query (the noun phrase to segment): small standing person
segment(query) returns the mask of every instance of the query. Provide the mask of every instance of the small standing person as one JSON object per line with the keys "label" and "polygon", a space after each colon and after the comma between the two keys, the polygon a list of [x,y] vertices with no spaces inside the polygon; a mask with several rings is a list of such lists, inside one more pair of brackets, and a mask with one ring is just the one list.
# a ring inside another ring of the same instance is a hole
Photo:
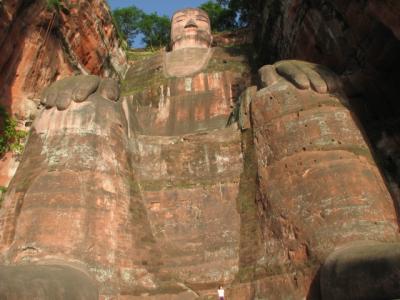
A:
{"label": "small standing person", "polygon": [[224,296],[224,290],[222,286],[219,286],[218,290],[218,294],[219,300],[223,300],[225,299]]}

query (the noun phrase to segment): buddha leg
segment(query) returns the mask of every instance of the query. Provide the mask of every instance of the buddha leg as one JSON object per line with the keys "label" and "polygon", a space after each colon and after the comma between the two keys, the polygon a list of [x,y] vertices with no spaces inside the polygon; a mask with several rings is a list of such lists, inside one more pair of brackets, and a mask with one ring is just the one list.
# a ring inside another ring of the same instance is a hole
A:
{"label": "buddha leg", "polygon": [[0,219],[0,229],[3,263],[7,265],[41,262],[53,259],[68,262],[77,262],[84,265],[92,276],[100,283],[102,293],[113,294],[129,285],[149,289],[154,288],[153,278],[141,264],[152,251],[150,246],[137,246],[141,239],[150,234],[146,223],[140,218],[141,206],[140,199],[131,198],[131,171],[127,153],[127,143],[126,126],[120,104],[104,99],[96,93],[83,103],[72,103],[67,110],[59,111],[55,108],[45,110],[35,122],[22,162],[8,190]]}
{"label": "buddha leg", "polygon": [[339,95],[317,93],[310,90],[299,90],[286,81],[280,81],[266,88],[259,90],[251,102],[252,123],[254,132],[260,184],[259,190],[260,200],[264,208],[265,228],[265,256],[259,270],[265,269],[265,276],[271,278],[275,275],[286,277],[281,281],[290,288],[282,289],[286,294],[282,298],[292,295],[307,295],[318,268],[333,250],[341,246],[361,240],[368,240],[386,242],[395,242],[399,240],[397,218],[393,202],[361,131],[349,110],[345,98]]}

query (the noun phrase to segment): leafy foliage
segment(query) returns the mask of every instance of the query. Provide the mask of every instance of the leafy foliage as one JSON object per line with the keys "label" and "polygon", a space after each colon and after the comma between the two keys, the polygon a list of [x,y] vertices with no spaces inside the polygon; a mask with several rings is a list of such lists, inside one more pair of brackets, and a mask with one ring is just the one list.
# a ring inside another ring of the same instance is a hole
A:
{"label": "leafy foliage", "polygon": [[[161,47],[168,44],[170,35],[170,19],[166,16],[160,16],[156,13],[147,14],[133,5],[128,7],[115,9],[113,12],[113,18],[120,36],[126,41],[131,48],[134,40],[138,35],[143,35],[142,39],[146,46],[152,49],[156,47]],[[209,14],[213,31],[219,32],[232,30],[238,28],[247,26],[249,17],[250,6],[249,1],[241,0],[218,0],[214,1],[210,0],[199,7]],[[57,2],[62,0],[47,0]]]}
{"label": "leafy foliage", "polygon": [[249,24],[250,12],[251,12],[254,5],[254,1],[238,0],[217,0],[217,3],[226,9],[231,11],[235,13],[236,26],[239,27],[245,27]]}
{"label": "leafy foliage", "polygon": [[56,9],[54,10],[59,10],[61,6],[61,0],[47,0],[47,8],[51,10]]}
{"label": "leafy foliage", "polygon": [[170,31],[171,23],[170,19],[166,16],[159,16],[155,13],[150,14],[145,14],[140,25],[140,32],[144,35],[143,42],[152,49],[155,47],[161,47],[168,44],[170,37]]}
{"label": "leafy foliage", "polygon": [[145,14],[144,12],[135,6],[131,5],[133,6],[128,7],[115,9],[112,14],[118,31],[120,35],[123,39],[127,41],[129,45],[132,45],[133,41],[140,32],[140,24]]}
{"label": "leafy foliage", "polygon": [[115,21],[117,29],[123,38],[127,41],[129,46],[132,46],[134,39],[140,34],[144,35],[142,39],[145,44],[152,49],[155,47],[160,47],[164,46],[169,42],[170,28],[171,23],[167,16],[160,16],[155,13],[148,14],[133,5],[125,8],[118,8],[113,11],[113,17]]}
{"label": "leafy foliage", "polygon": [[17,128],[17,122],[15,118],[9,116],[4,107],[0,106],[0,129],[2,134],[0,136],[0,156],[4,155],[6,152],[11,151],[17,154],[21,154],[23,150],[24,146],[23,145],[23,141],[27,134],[25,131],[19,130]]}
{"label": "leafy foliage", "polygon": [[216,32],[231,30],[237,27],[236,16],[236,12],[220,4],[213,1],[209,1],[198,7],[207,12],[210,18],[212,30]]}
{"label": "leafy foliage", "polygon": [[7,188],[3,186],[0,186],[0,208],[3,202],[5,193],[7,192]]}
{"label": "leafy foliage", "polygon": [[199,7],[207,12],[210,18],[211,23],[213,31],[219,32],[223,31],[227,31],[247,26],[248,22],[250,6],[249,1],[241,0],[220,0],[214,1],[210,0]]}

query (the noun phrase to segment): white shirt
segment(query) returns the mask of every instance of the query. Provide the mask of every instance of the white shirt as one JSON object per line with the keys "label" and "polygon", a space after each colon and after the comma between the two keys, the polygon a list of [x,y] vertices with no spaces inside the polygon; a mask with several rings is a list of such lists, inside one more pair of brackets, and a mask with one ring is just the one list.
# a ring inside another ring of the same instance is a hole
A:
{"label": "white shirt", "polygon": [[218,296],[220,297],[224,297],[224,289],[218,289]]}

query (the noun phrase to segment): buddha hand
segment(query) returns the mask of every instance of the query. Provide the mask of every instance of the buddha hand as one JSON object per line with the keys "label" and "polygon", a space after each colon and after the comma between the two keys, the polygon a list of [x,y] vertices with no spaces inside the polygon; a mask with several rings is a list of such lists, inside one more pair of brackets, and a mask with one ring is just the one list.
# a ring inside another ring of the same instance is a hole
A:
{"label": "buddha hand", "polygon": [[55,82],[45,89],[41,98],[41,103],[47,108],[57,107],[58,110],[64,110],[68,108],[72,102],[82,102],[88,99],[92,95],[113,101],[117,101],[119,97],[119,88],[118,84],[115,80],[107,78],[103,79],[94,75],[79,75],[66,78]]}
{"label": "buddha hand", "polygon": [[283,60],[271,65],[263,66],[259,71],[264,88],[281,80],[287,80],[298,88],[301,89],[311,89],[319,93],[332,93],[342,90],[342,85],[340,79],[335,73],[324,66],[299,60]]}

